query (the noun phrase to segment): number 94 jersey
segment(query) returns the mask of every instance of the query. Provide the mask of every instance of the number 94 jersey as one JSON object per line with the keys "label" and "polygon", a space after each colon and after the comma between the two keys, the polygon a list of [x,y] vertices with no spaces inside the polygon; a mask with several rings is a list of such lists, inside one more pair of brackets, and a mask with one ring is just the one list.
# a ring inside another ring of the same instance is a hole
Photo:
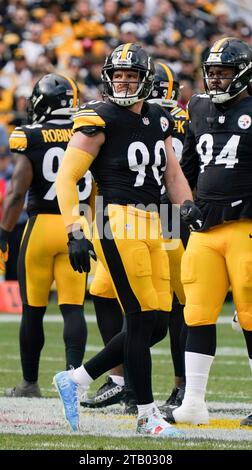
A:
{"label": "number 94 jersey", "polygon": [[[29,216],[35,215],[39,213],[45,213],[60,214],[55,188],[55,183],[58,170],[64,155],[64,152],[72,135],[72,126],[73,124],[71,120],[55,120],[40,124],[33,124],[15,128],[9,139],[10,150],[15,153],[19,154],[23,154],[30,160],[33,171],[33,179],[28,194],[28,198],[27,211]],[[88,199],[91,193],[92,185],[92,177],[89,171],[85,175],[78,183],[79,191],[79,200],[83,201]]]}
{"label": "number 94 jersey", "polygon": [[213,104],[207,95],[193,95],[188,107],[190,119],[189,126],[184,145],[181,166],[192,187],[197,184],[197,198],[203,201],[211,201],[223,205],[229,202],[245,199],[251,199],[252,191],[252,97],[248,96],[240,101],[225,107]]}
{"label": "number 94 jersey", "polygon": [[105,140],[96,159],[92,165],[91,170],[98,187],[98,194],[104,197],[105,204],[110,203],[125,205],[130,204],[134,205],[141,204],[146,207],[150,204],[159,205],[162,178],[166,165],[165,139],[171,135],[173,127],[172,117],[158,105],[154,104],[144,103],[141,115],[113,103],[97,102],[90,102],[74,116],[74,131],[80,131],[87,135],[91,135],[101,131],[105,133]]}

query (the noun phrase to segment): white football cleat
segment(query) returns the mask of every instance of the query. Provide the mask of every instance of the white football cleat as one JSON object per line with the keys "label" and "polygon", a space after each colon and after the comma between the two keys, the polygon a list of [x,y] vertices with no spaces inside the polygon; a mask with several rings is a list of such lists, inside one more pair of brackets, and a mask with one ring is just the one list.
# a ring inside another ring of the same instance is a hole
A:
{"label": "white football cleat", "polygon": [[209,415],[207,407],[205,402],[200,403],[195,400],[184,400],[181,406],[172,411],[174,418],[176,423],[185,423],[197,425],[202,424],[209,424]]}

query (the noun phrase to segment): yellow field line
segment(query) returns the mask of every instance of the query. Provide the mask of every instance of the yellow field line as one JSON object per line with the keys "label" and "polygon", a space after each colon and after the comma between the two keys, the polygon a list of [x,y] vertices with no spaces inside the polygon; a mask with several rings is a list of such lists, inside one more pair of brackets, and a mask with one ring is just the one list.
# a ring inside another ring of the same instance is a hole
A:
{"label": "yellow field line", "polygon": [[244,429],[248,430],[248,429],[252,431],[252,427],[250,426],[240,426],[240,420],[236,419],[210,419],[210,420],[209,424],[205,425],[199,425],[179,424],[178,428],[193,429],[198,429],[199,427],[203,429]]}

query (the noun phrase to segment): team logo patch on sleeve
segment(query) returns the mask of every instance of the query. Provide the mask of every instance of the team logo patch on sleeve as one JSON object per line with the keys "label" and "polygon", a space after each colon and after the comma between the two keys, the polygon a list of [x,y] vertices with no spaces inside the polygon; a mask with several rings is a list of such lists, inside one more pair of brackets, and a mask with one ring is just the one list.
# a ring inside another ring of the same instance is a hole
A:
{"label": "team logo patch on sleeve", "polygon": [[251,125],[251,121],[252,123],[251,117],[248,115],[241,115],[238,120],[238,126],[242,129],[248,129]]}
{"label": "team logo patch on sleeve", "polygon": [[169,127],[169,120],[165,117],[162,116],[160,119],[161,129],[162,127],[163,132],[165,132]]}

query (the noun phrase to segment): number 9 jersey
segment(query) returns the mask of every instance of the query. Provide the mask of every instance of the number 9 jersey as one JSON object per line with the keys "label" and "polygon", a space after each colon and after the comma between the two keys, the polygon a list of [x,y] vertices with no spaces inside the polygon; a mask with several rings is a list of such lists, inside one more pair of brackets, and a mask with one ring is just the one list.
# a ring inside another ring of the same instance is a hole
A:
{"label": "number 9 jersey", "polygon": [[[28,194],[28,199],[27,210],[29,217],[40,213],[53,214],[60,214],[55,188],[55,182],[58,170],[64,155],[64,152],[72,135],[72,122],[69,118],[68,120],[54,120],[39,124],[33,124],[15,128],[9,139],[10,150],[15,153],[24,154],[30,160],[33,171],[33,179]],[[88,199],[91,193],[92,185],[92,177],[89,170],[82,179],[78,182],[79,192],[79,200],[80,202]]]}

